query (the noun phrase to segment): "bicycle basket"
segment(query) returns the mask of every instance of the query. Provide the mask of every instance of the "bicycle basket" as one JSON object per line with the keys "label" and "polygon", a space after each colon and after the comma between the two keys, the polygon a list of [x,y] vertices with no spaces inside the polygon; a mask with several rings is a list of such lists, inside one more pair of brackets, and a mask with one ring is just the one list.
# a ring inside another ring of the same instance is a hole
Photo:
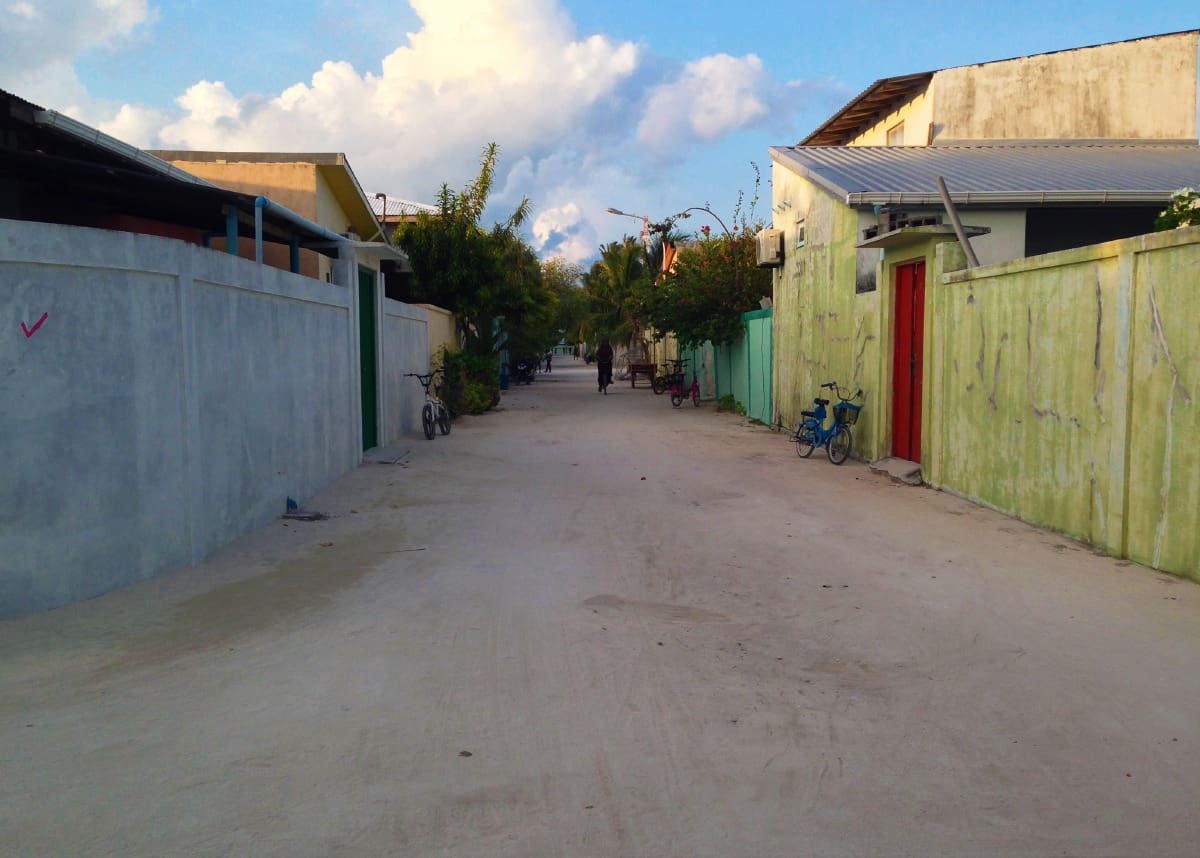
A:
{"label": "bicycle basket", "polygon": [[834,406],[833,410],[836,423],[840,425],[852,425],[856,423],[862,408],[863,407],[849,402],[843,402]]}

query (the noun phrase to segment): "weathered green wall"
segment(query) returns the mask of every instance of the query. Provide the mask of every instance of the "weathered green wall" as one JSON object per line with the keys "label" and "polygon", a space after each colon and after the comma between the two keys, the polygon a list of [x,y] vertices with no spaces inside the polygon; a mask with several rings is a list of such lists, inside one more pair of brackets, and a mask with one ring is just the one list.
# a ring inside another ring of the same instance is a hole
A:
{"label": "weathered green wall", "polygon": [[1200,309],[1200,227],[1145,236],[942,276],[946,254],[939,251],[927,275],[924,470],[926,481],[1153,567],[1200,579],[1200,532],[1195,523],[1200,503],[1200,429],[1196,400],[1200,395],[1200,339],[1196,335]]}
{"label": "weathered green wall", "polygon": [[[864,409],[855,430],[854,456],[872,459],[884,454],[883,417],[880,411],[884,379],[880,379],[880,290],[856,294],[856,244],[859,239],[859,214],[787,168],[776,164],[773,169],[774,227],[784,230],[784,264],[775,275],[773,345],[773,401],[776,418],[787,425],[799,422],[801,409],[809,408],[821,384],[834,379],[851,390],[861,386],[865,394]],[[803,220],[805,233],[804,246],[797,247],[799,220]]]}

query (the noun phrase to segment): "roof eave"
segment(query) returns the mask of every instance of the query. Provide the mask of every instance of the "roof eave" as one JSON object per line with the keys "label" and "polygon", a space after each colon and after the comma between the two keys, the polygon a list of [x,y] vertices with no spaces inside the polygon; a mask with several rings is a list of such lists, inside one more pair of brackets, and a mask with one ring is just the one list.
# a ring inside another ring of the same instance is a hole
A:
{"label": "roof eave", "polygon": [[[1074,191],[1068,190],[1045,191],[997,192],[951,192],[951,198],[957,205],[968,206],[1030,205],[1095,203],[1164,204],[1169,201],[1172,195],[1170,191],[1136,191],[1102,190]],[[941,196],[936,192],[860,192],[843,194],[846,204],[851,207],[860,208],[882,205],[941,205]],[[818,177],[808,176],[815,181]]]}
{"label": "roof eave", "polygon": [[790,155],[791,147],[771,147],[768,152],[772,160],[803,177],[848,205],[854,205],[850,200],[850,193]]}

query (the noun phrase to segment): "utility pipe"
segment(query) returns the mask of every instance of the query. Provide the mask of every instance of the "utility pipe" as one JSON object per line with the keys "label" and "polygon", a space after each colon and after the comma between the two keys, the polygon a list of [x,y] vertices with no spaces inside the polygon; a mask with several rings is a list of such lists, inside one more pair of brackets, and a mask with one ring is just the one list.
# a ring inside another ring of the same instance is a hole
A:
{"label": "utility pipe", "polygon": [[[263,212],[268,208],[277,216],[318,235],[327,240],[338,242],[348,242],[345,237],[317,224],[264,196],[258,196],[255,201],[255,258],[258,263],[263,262]],[[299,253],[295,250],[290,254],[293,273],[299,273]]]}
{"label": "utility pipe", "polygon": [[951,198],[942,176],[936,176],[936,182],[942,202],[947,212],[959,241],[966,253],[969,268],[979,267],[979,262],[968,237],[967,237],[956,208]]}

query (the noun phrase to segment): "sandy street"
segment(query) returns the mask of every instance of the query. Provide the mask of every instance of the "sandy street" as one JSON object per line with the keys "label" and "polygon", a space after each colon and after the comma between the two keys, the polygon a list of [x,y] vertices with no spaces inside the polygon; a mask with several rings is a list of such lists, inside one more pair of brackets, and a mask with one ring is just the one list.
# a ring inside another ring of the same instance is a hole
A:
{"label": "sandy street", "polygon": [[200,565],[59,611],[0,624],[0,854],[7,856],[637,856],[1196,856],[1200,837],[1200,586],[1123,562],[943,493],[895,484],[854,461],[835,468],[820,454],[800,461],[782,436],[706,405],[672,409],[667,398],[621,384],[598,396],[592,370],[565,358],[533,385],[506,392],[500,411],[456,422],[450,437],[405,439],[306,504],[329,520],[273,522]]}

